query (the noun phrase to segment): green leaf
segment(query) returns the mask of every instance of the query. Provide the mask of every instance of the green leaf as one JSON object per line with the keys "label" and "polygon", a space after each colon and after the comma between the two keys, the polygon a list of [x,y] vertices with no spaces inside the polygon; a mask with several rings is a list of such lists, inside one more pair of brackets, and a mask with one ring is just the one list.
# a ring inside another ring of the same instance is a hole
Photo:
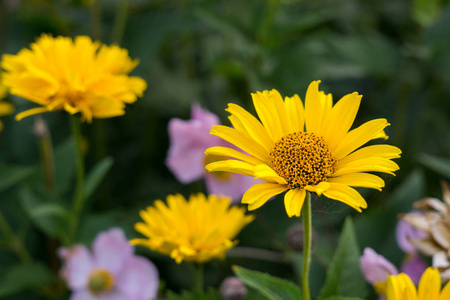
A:
{"label": "green leaf", "polygon": [[234,266],[233,269],[236,275],[247,285],[257,290],[266,297],[271,300],[297,300],[302,299],[300,288],[288,281],[278,278],[271,276],[267,274],[256,271],[249,270],[238,266]]}
{"label": "green leaf", "polygon": [[31,264],[21,265],[16,265],[6,271],[5,275],[0,280],[0,297],[4,297],[16,293],[25,289],[34,288],[43,285],[51,283],[53,280],[53,275],[51,271],[43,264],[39,263],[35,263]]}
{"label": "green leaf", "polygon": [[0,174],[3,174],[8,176],[0,176],[0,192],[1,192],[23,180],[32,174],[34,170],[32,167],[10,166],[0,166]]}
{"label": "green leaf", "polygon": [[327,273],[325,284],[321,291],[319,299],[321,300],[326,299],[332,296],[355,297],[364,297],[366,293],[365,288],[366,285],[361,273],[359,263],[360,252],[355,233],[352,220],[348,217],[345,222],[338,246]]}
{"label": "green leaf", "polygon": [[41,199],[45,197],[47,201],[49,199],[44,195],[40,195],[28,188],[24,187],[19,193],[19,199],[24,210],[35,225],[41,230],[50,236],[62,238],[65,236],[65,228],[67,228],[68,221],[70,217],[70,213],[57,202],[45,202]]}
{"label": "green leaf", "polygon": [[426,154],[422,154],[419,159],[420,162],[434,171],[448,178],[450,178],[450,159],[441,157],[438,157]]}
{"label": "green leaf", "polygon": [[440,10],[439,0],[413,0],[412,15],[415,20],[424,26],[429,26],[435,21],[439,14]]}
{"label": "green leaf", "polygon": [[85,199],[89,198],[101,182],[102,180],[113,165],[113,159],[110,157],[106,157],[94,166],[93,168],[87,176],[85,181],[84,194]]}
{"label": "green leaf", "polygon": [[167,295],[167,300],[223,300],[223,299],[220,294],[217,290],[211,288],[208,291],[201,293],[189,291],[184,291],[180,294],[177,294],[173,292],[169,291]]}

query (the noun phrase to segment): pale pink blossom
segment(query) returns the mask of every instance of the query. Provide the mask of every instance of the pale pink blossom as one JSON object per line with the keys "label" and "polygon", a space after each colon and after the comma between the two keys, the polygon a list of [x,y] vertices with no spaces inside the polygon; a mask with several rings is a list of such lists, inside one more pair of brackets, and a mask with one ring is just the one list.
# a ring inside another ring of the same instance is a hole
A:
{"label": "pale pink blossom", "polygon": [[398,270],[394,265],[381,255],[377,254],[372,248],[364,248],[364,252],[360,259],[360,267],[363,275],[367,282],[371,284],[386,281],[388,275],[398,275]]}
{"label": "pale pink blossom", "polygon": [[65,281],[68,287],[72,292],[70,300],[143,300],[156,299],[159,282],[159,276],[156,267],[146,258],[134,255],[134,248],[129,243],[121,229],[114,228],[108,231],[100,233],[96,238],[92,246],[92,251],[83,245],[75,245],[69,248],[59,248],[58,253],[63,261],[63,265],[59,273]]}
{"label": "pale pink blossom", "polygon": [[202,108],[198,105],[193,105],[191,109],[191,120],[183,120],[174,118],[169,121],[168,130],[170,142],[170,146],[166,160],[166,165],[177,179],[180,183],[186,184],[204,178],[207,190],[209,194],[223,195],[231,197],[233,202],[238,202],[244,193],[251,186],[256,183],[252,177],[233,173],[223,172],[208,173],[205,168],[205,163],[224,158],[210,156],[206,157],[204,153],[207,148],[214,146],[234,147],[230,144],[219,138],[210,134],[211,127],[220,124],[219,118],[214,114]]}

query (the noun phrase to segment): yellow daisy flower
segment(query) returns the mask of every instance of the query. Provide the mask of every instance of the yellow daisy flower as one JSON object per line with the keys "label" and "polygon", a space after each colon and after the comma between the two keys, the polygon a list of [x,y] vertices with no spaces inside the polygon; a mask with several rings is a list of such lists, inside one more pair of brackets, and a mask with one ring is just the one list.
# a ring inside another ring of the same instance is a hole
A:
{"label": "yellow daisy flower", "polygon": [[[12,105],[9,103],[2,101],[6,96],[7,94],[7,90],[5,86],[3,85],[1,81],[0,82],[0,116],[4,116],[9,115],[13,112],[14,109]],[[3,124],[0,120],[0,130],[2,130],[3,126]]]}
{"label": "yellow daisy flower", "polygon": [[31,49],[23,49],[16,55],[3,55],[0,66],[4,69],[3,78],[5,86],[9,89],[11,94],[17,95],[42,106],[21,113],[16,116],[17,121],[29,115],[57,110],[64,110],[72,114],[81,113],[82,119],[91,122],[93,118],[108,118],[124,114],[125,103],[134,103],[142,95],[147,86],[145,81],[140,77],[127,76],[137,65],[139,61],[130,59],[128,51],[115,45],[109,46],[93,41],[88,36],[78,36],[73,40],[67,37],[53,37],[43,34],[35,43],[31,44]]}
{"label": "yellow daisy flower", "polygon": [[132,244],[145,246],[153,250],[169,256],[179,263],[184,260],[189,262],[202,263],[215,258],[223,258],[226,252],[238,243],[232,239],[249,223],[253,220],[255,216],[245,216],[245,209],[234,206],[230,207],[230,198],[211,195],[207,197],[201,193],[195,195],[191,195],[188,202],[181,194],[167,196],[167,206],[160,200],[155,201],[154,206],[140,211],[140,215],[144,222],[135,223],[135,230],[148,237],[145,239],[134,239],[130,241]]}
{"label": "yellow daisy flower", "polygon": [[233,159],[210,163],[206,167],[208,171],[227,171],[252,176],[265,182],[255,184],[243,195],[242,202],[248,204],[249,210],[257,209],[272,197],[286,191],[284,199],[286,211],[289,217],[300,216],[302,207],[307,191],[343,202],[361,212],[361,208],[367,208],[367,203],[353,187],[366,187],[381,190],[385,183],[380,177],[365,172],[382,172],[392,174],[400,167],[390,159],[399,157],[401,152],[399,148],[388,145],[375,145],[359,148],[372,139],[381,138],[388,139],[383,129],[389,124],[386,119],[376,119],[365,123],[356,129],[350,130],[359,107],[362,96],[355,92],[345,96],[333,106],[331,93],[327,95],[317,89],[320,81],[314,81],[308,87],[304,106],[298,95],[283,99],[277,90],[252,93],[253,102],[260,121],[238,105],[228,104],[229,118],[234,128],[218,125],[212,127],[211,133],[237,146],[242,152],[226,147],[213,147],[206,150],[205,154],[225,156]]}
{"label": "yellow daisy flower", "polygon": [[387,277],[387,300],[446,300],[450,299],[450,283],[447,283],[441,292],[441,278],[437,269],[429,267],[424,273],[421,278],[417,290],[410,278],[406,274],[402,273],[398,275],[392,275]]}

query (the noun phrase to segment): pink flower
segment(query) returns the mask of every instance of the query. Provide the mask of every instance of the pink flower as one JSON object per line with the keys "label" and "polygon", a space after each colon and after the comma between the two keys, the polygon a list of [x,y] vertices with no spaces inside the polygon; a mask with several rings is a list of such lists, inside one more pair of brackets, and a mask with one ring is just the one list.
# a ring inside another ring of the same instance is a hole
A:
{"label": "pink flower", "polygon": [[146,258],[134,255],[134,249],[129,243],[121,229],[114,228],[106,232],[103,232],[98,235],[93,243],[91,251],[83,245],[75,245],[69,248],[59,248],[58,253],[63,261],[63,266],[60,271],[62,277],[72,291],[71,300],[147,300],[156,298],[159,284],[159,276],[156,267]]}
{"label": "pink flower", "polygon": [[422,258],[416,253],[412,253],[408,255],[407,255],[406,259],[402,262],[401,269],[402,272],[407,274],[409,276],[413,283],[417,284],[419,283],[423,273],[424,273],[428,266]]}
{"label": "pink flower", "polygon": [[[415,245],[411,244],[409,240],[414,239],[423,239],[428,237],[428,234],[414,227],[409,223],[402,219],[401,218],[397,224],[396,231],[396,237],[397,243],[400,249],[407,253],[416,253],[417,251]],[[412,212],[409,214],[418,215],[423,215],[419,212]]]}
{"label": "pink flower", "polygon": [[371,284],[386,281],[388,275],[397,275],[398,271],[396,267],[384,257],[378,254],[371,248],[364,248],[364,252],[360,259],[360,265],[362,273],[367,282]]}
{"label": "pink flower", "polygon": [[209,194],[223,195],[231,197],[233,202],[237,202],[248,188],[257,182],[251,177],[243,175],[225,172],[209,173],[205,170],[205,164],[217,160],[223,159],[222,157],[206,156],[204,153],[207,148],[214,146],[223,146],[230,147],[230,144],[215,136],[209,134],[212,126],[221,124],[218,118],[215,114],[203,109],[197,105],[193,105],[191,112],[191,120],[184,121],[180,119],[174,118],[169,121],[168,130],[170,141],[170,146],[166,160],[166,164],[179,182],[186,184],[204,178],[205,180],[207,189]]}

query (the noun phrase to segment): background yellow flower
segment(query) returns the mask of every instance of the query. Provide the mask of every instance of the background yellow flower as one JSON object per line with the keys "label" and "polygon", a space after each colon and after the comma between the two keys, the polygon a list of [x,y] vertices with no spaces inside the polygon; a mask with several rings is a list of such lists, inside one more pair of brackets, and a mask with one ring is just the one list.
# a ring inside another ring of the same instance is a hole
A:
{"label": "background yellow flower", "polygon": [[144,222],[136,223],[135,229],[147,238],[130,240],[132,244],[145,246],[153,250],[169,256],[179,263],[183,261],[202,263],[215,258],[223,258],[226,252],[237,243],[235,236],[249,223],[253,220],[255,216],[245,216],[245,209],[235,206],[230,207],[230,197],[218,197],[214,195],[205,196],[203,193],[191,195],[188,202],[181,194],[167,196],[167,205],[160,200],[155,201],[154,207],[149,207],[140,211],[140,215]]}
{"label": "background yellow flower", "polygon": [[[0,82],[0,116],[4,116],[9,115],[13,112],[14,109],[12,105],[9,103],[2,101],[6,96],[7,94],[7,88],[3,85],[1,81]],[[0,120],[0,131],[3,127],[3,124]]]}
{"label": "background yellow flower", "polygon": [[67,37],[53,37],[43,34],[35,43],[31,44],[31,49],[23,49],[16,55],[3,55],[1,65],[4,70],[3,77],[5,86],[10,89],[10,93],[24,98],[43,106],[20,113],[15,118],[19,120],[33,114],[57,110],[65,110],[71,114],[81,113],[82,119],[91,122],[93,118],[108,118],[124,114],[125,103],[134,103],[142,95],[147,86],[145,81],[140,78],[127,75],[138,65],[138,60],[132,60],[128,55],[128,51],[115,45],[107,46],[93,41],[88,36],[78,36],[73,40]]}

